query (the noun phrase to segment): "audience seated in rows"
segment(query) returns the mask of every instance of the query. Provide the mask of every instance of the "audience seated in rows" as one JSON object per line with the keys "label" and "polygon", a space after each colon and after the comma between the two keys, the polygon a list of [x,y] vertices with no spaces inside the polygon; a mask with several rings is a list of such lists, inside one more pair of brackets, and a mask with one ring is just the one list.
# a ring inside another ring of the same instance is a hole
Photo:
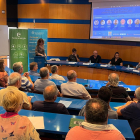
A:
{"label": "audience seated in rows", "polygon": [[0,124],[1,128],[0,135],[0,139],[7,140],[14,140],[12,139],[19,140],[40,140],[39,135],[34,127],[30,121],[26,116],[22,116],[18,115],[18,112],[21,110],[24,98],[21,93],[17,90],[10,90],[7,92],[5,92],[5,96],[4,94],[2,104],[7,113],[5,113],[0,115]]}
{"label": "audience seated in rows", "polygon": [[42,67],[40,70],[40,75],[41,79],[37,79],[34,84],[35,90],[35,91],[39,91],[43,92],[46,86],[53,85],[54,85],[56,84],[48,79],[49,77],[49,71],[47,67]]}
{"label": "audience seated in rows", "polygon": [[[30,77],[28,72],[26,72],[22,75],[21,76],[22,80],[21,81],[21,88],[26,91],[30,90],[34,90],[34,85]],[[13,70],[14,72],[18,72],[20,74],[24,73],[23,72],[23,67],[22,62],[16,62],[18,63],[14,63],[13,66]]]}
{"label": "audience seated in rows", "polygon": [[136,97],[138,101],[129,101],[123,106],[119,108],[118,108],[117,112],[119,116],[123,116],[126,120],[127,119],[130,125],[133,132],[138,128],[140,127],[140,87],[136,89],[135,94],[134,93],[135,99]]}
{"label": "audience seated in rows", "polygon": [[2,87],[6,87],[8,84],[7,85],[8,81],[8,75],[6,71],[4,69],[5,67],[4,60],[0,60],[0,86]]}
{"label": "audience seated in rows", "polygon": [[6,87],[8,88],[1,89],[0,92],[0,106],[2,106],[2,101],[3,97],[5,94],[6,93],[9,91],[16,91],[20,93],[21,95],[22,93],[23,99],[23,104],[22,108],[24,109],[31,110],[32,108],[31,102],[31,98],[27,96],[24,92],[20,91],[19,89],[21,86],[21,75],[18,73],[15,72],[13,73],[9,76],[9,86]]}
{"label": "audience seated in rows", "polygon": [[118,74],[114,73],[111,73],[108,77],[108,82],[106,86],[110,86],[109,87],[113,92],[112,97],[115,98],[124,98],[128,101],[131,101],[131,99],[127,92],[125,88],[123,87],[118,86],[119,84],[119,78]]}
{"label": "audience seated in rows", "polygon": [[51,69],[52,75],[48,78],[50,79],[61,80],[65,81],[65,79],[61,76],[58,75],[58,66],[57,65],[53,65],[52,67],[51,65]]}
{"label": "audience seated in rows", "polygon": [[35,101],[33,104],[33,109],[31,110],[38,111],[49,112],[54,113],[65,114],[69,114],[68,110],[66,108],[63,104],[59,103],[56,103],[55,100],[57,99],[58,91],[57,87],[55,85],[52,85],[48,86],[44,89],[43,94],[45,101]]}
{"label": "audience seated in rows", "polygon": [[[98,90],[98,94],[97,97],[105,101],[108,105],[108,118],[111,119],[118,119],[118,115],[117,112],[112,110],[110,106],[110,102],[112,94],[112,90],[107,87],[101,87],[99,91]],[[79,113],[79,116],[84,116],[85,110],[85,106],[84,106]]]}
{"label": "audience seated in rows", "polygon": [[39,72],[38,74],[37,72],[38,68],[38,64],[36,62],[32,62],[31,64],[30,62],[30,71],[28,72],[30,76],[31,75],[36,76],[40,76]]}
{"label": "audience seated in rows", "polygon": [[115,126],[107,124],[108,116],[108,104],[104,101],[98,98],[93,98],[95,99],[91,99],[86,103],[85,112],[85,122],[82,122],[80,126],[77,126],[73,128],[71,128],[66,137],[66,140],[102,140],[125,140],[124,136],[122,135],[120,131],[117,130]]}
{"label": "audience seated in rows", "polygon": [[61,84],[61,93],[64,95],[71,96],[82,97],[84,99],[90,99],[91,97],[90,95],[83,85],[79,84],[76,82],[77,78],[77,75],[75,71],[73,70],[69,70],[67,74],[68,82],[66,83]]}

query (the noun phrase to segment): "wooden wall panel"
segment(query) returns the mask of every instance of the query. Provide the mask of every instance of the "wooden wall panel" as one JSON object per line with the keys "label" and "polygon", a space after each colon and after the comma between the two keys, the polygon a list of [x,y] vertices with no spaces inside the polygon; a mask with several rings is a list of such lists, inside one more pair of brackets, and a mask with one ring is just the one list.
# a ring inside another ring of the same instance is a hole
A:
{"label": "wooden wall panel", "polygon": [[[6,4],[6,0],[0,0],[0,25],[7,25],[7,17]],[[5,14],[2,14],[2,10],[5,10]]]}
{"label": "wooden wall panel", "polygon": [[89,39],[89,33],[90,25],[88,24],[61,24],[49,23],[49,27],[48,36],[50,38],[65,38],[80,39]]}
{"label": "wooden wall panel", "polygon": [[49,4],[49,18],[52,19],[69,19],[84,20],[90,20],[90,14],[89,14],[91,11],[91,5],[89,4]]}
{"label": "wooden wall panel", "polygon": [[47,19],[45,18],[54,19],[69,19],[90,20],[90,14],[89,14],[91,11],[91,5],[87,4],[69,4],[19,4],[18,7],[18,18],[38,18]]}
{"label": "wooden wall panel", "polygon": [[18,18],[37,18],[42,19],[49,18],[49,4],[21,4],[19,5],[18,6]]}
{"label": "wooden wall panel", "polygon": [[[24,28],[34,28],[34,23],[28,23],[18,22],[18,27],[19,29]],[[35,26],[36,29],[48,29],[49,28],[49,24],[47,23],[36,23]]]}
{"label": "wooden wall panel", "polygon": [[48,56],[54,56],[67,57],[71,54],[72,48],[76,48],[78,53],[80,57],[87,58],[89,58],[92,54],[94,50],[97,50],[99,55],[101,55],[102,59],[109,59],[113,58],[115,52],[119,52],[120,53],[120,57],[125,61],[139,62],[140,60],[139,54],[140,50],[140,47],[130,46],[117,45],[99,44],[95,44],[77,43],[64,43],[52,42],[48,42]]}
{"label": "wooden wall panel", "polygon": [[[114,73],[114,72],[118,74],[119,76],[119,80],[123,82],[128,85],[140,85],[140,79],[139,75],[128,73],[114,71],[103,69],[90,68],[84,67],[79,67],[63,66],[59,66],[59,75],[66,76],[67,76],[67,72],[70,70],[73,70],[77,72],[77,78],[85,79],[98,80],[103,80],[108,81],[108,78],[109,74]],[[50,69],[48,70],[51,71],[51,67],[50,66],[46,66]]]}

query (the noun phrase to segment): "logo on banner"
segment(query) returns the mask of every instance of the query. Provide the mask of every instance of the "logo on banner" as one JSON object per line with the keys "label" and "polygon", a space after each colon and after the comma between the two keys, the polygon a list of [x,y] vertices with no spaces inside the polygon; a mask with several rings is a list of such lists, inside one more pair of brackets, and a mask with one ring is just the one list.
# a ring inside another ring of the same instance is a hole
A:
{"label": "logo on banner", "polygon": [[22,52],[19,53],[19,58],[24,58],[24,53]]}
{"label": "logo on banner", "polygon": [[19,43],[17,46],[18,50],[22,49],[21,48],[21,45]]}
{"label": "logo on banner", "polygon": [[16,50],[16,45],[14,44],[11,45],[11,50]]}
{"label": "logo on banner", "polygon": [[22,45],[22,50],[27,50],[27,45],[25,44]]}
{"label": "logo on banner", "polygon": [[17,34],[17,37],[20,37],[21,35],[21,33],[19,31]]}
{"label": "logo on banner", "polygon": [[13,53],[13,58],[18,58],[18,52],[14,52],[16,53]]}
{"label": "logo on banner", "polygon": [[34,34],[34,31],[30,32],[33,34]]}

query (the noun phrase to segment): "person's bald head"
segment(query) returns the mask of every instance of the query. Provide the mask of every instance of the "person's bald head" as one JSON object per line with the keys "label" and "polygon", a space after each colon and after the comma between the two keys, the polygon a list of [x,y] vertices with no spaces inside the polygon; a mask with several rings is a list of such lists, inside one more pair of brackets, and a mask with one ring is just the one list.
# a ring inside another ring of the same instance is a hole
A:
{"label": "person's bald head", "polygon": [[111,86],[118,86],[119,82],[119,78],[118,74],[114,73],[111,73],[108,77],[108,81],[109,81]]}
{"label": "person's bald head", "polygon": [[135,95],[138,100],[140,100],[140,87],[135,90]]}
{"label": "person's bald head", "polygon": [[76,72],[73,70],[71,70],[67,72],[67,77],[69,81],[75,81],[77,76]]}
{"label": "person's bald head", "polygon": [[98,55],[98,53],[95,49],[95,51],[93,51],[93,55],[96,56]]}
{"label": "person's bald head", "polygon": [[15,72],[11,73],[11,75],[9,77],[9,85],[16,85],[18,81],[19,82],[21,83],[21,75],[19,73]]}
{"label": "person's bald head", "polygon": [[47,99],[48,101],[51,100],[55,100],[58,94],[58,90],[56,86],[57,85],[51,85],[49,86],[48,86],[44,89],[43,94],[43,95],[46,101]]}
{"label": "person's bald head", "polygon": [[49,71],[47,67],[42,67],[40,70],[40,77],[42,78],[49,77]]}

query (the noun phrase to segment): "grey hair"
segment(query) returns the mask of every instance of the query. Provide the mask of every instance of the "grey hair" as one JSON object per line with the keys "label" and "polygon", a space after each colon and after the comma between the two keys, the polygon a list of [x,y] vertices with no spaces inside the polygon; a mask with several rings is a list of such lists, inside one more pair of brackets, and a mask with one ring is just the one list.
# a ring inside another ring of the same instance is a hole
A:
{"label": "grey hair", "polygon": [[13,71],[16,72],[20,72],[18,71],[22,68],[21,64],[22,66],[22,62],[17,62],[13,64]]}
{"label": "grey hair", "polygon": [[69,74],[67,74],[68,81],[69,80],[71,80],[76,77],[76,74],[73,70],[73,73]]}
{"label": "grey hair", "polygon": [[49,69],[46,67],[44,67],[40,69],[40,74],[41,78],[42,78],[46,77],[49,73]]}
{"label": "grey hair", "polygon": [[108,81],[109,81],[111,86],[118,86],[119,82],[119,78],[118,74],[115,73],[117,75],[114,77],[112,76],[114,73],[111,73],[108,77]]}
{"label": "grey hair", "polygon": [[46,101],[47,100],[53,100],[55,95],[58,95],[58,90],[56,86],[57,85],[51,85],[47,87],[52,87],[50,91],[48,91],[44,89],[43,94],[43,95]]}
{"label": "grey hair", "polygon": [[14,77],[13,75],[10,75],[8,81],[9,79],[9,85],[14,85],[18,82],[17,81],[21,80],[21,77],[19,73],[15,72],[11,74],[13,74],[15,73]]}
{"label": "grey hair", "polygon": [[58,68],[57,69],[57,65],[53,65],[52,67],[51,65],[51,72],[54,73],[56,72]]}
{"label": "grey hair", "polygon": [[138,87],[135,91],[136,98],[139,100],[140,100],[140,87]]}

